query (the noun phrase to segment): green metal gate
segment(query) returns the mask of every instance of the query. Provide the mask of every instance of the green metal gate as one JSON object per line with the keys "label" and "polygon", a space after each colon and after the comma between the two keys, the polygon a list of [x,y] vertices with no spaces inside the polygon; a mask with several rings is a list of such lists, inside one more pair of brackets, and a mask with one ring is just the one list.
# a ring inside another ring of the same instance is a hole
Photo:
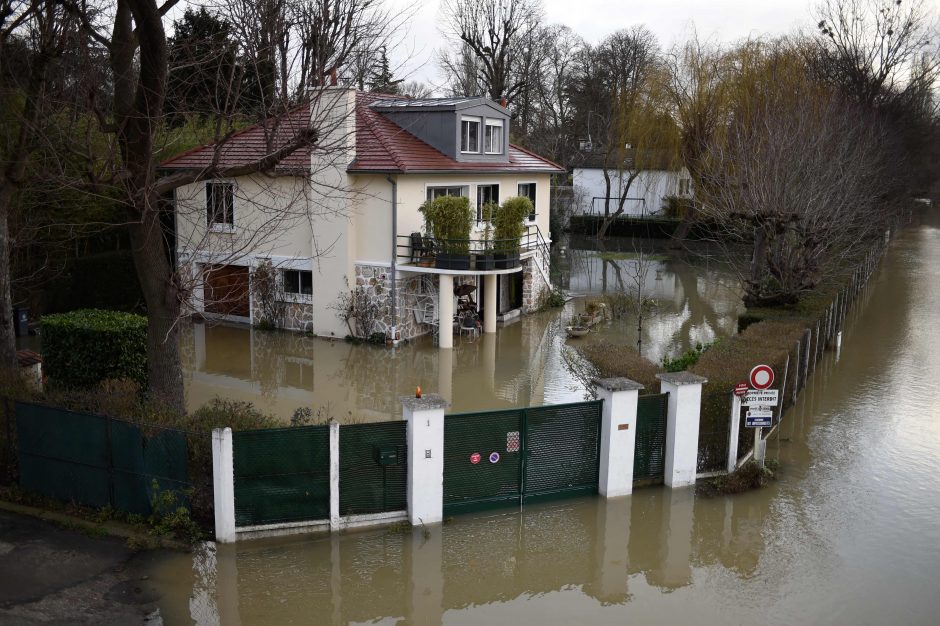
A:
{"label": "green metal gate", "polygon": [[237,526],[249,526],[329,518],[330,481],[329,472],[329,426],[308,426],[301,427],[238,431],[233,433],[235,512]]}
{"label": "green metal gate", "polygon": [[640,396],[638,402],[637,423],[635,447],[634,472],[634,481],[641,481],[653,483],[662,481],[664,477],[666,440],[667,411],[669,393]]}
{"label": "green metal gate", "polygon": [[449,514],[597,492],[602,402],[595,401],[551,406],[447,415],[444,427],[444,513]]}
{"label": "green metal gate", "polygon": [[407,449],[406,432],[407,422],[399,421],[345,425],[340,428],[339,446],[340,450],[339,497],[340,515],[372,514],[383,512],[407,510]]}

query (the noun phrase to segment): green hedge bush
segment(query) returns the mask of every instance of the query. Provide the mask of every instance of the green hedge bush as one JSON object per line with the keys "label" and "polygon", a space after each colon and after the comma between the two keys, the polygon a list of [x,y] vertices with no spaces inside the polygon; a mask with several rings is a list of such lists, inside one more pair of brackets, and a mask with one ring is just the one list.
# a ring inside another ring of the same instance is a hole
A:
{"label": "green hedge bush", "polygon": [[83,309],[71,312],[44,316],[41,320],[41,328],[44,371],[53,384],[68,387],[91,387],[106,379],[128,379],[145,387],[147,378],[147,318],[130,313],[92,309]]}

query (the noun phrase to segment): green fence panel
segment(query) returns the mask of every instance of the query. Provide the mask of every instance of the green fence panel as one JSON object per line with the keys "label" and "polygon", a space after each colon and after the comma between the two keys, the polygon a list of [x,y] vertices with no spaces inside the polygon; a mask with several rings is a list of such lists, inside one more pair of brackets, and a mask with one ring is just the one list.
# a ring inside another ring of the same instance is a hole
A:
{"label": "green fence panel", "polygon": [[522,419],[520,410],[507,410],[477,413],[446,415],[444,425],[444,514],[450,514],[465,511],[478,510],[520,501],[521,493]]}
{"label": "green fence panel", "polygon": [[600,429],[602,401],[569,404],[529,408],[525,410],[525,447],[526,453],[523,489],[525,494],[525,501],[572,495],[576,492],[597,493],[599,469]]}
{"label": "green fence panel", "polygon": [[111,504],[111,489],[109,465],[108,419],[102,416],[73,412],[18,402],[16,406],[17,435],[19,458],[20,485],[24,490],[95,507],[103,507]]}
{"label": "green fence panel", "polygon": [[[190,485],[187,466],[188,449],[185,433],[156,426],[145,432],[137,425],[102,416],[25,403],[16,403],[17,435],[20,457],[20,486],[25,490],[94,507],[110,506],[121,511],[143,515],[150,515],[154,479],[161,490],[183,491]],[[180,496],[179,501],[185,505],[185,497]]]}
{"label": "green fence panel", "polygon": [[406,421],[393,421],[392,422],[357,424],[340,427],[340,515],[368,514],[407,510],[407,466]]}
{"label": "green fence panel", "polygon": [[249,526],[329,518],[330,481],[329,476],[329,426],[309,426],[234,432],[233,439],[236,526]]}
{"label": "green fence panel", "polygon": [[187,504],[183,492],[189,485],[187,466],[187,442],[184,432],[156,427],[146,434],[136,425],[115,420],[110,423],[113,467],[113,506],[117,509],[142,515],[150,515],[155,483],[159,491],[177,491],[177,501],[183,505]]}
{"label": "green fence panel", "polygon": [[666,427],[667,420],[668,393],[639,397],[638,404],[634,467],[634,480],[654,481],[663,479],[665,466]]}

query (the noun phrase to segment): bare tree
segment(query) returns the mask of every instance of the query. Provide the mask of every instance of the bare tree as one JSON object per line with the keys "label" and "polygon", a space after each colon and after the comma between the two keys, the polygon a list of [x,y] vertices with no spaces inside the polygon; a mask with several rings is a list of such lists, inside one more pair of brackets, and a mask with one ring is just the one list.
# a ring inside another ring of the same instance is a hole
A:
{"label": "bare tree", "polygon": [[703,175],[709,182],[701,191],[702,211],[719,229],[718,239],[730,257],[737,256],[735,245],[750,245],[752,258],[742,276],[747,306],[791,304],[846,264],[882,234],[891,208],[892,190],[884,175],[891,142],[874,116],[809,78],[804,64],[790,51],[774,46],[749,62],[737,77],[729,123],[709,141],[703,156]]}
{"label": "bare tree", "polygon": [[487,95],[493,100],[499,102],[504,98],[511,104],[526,86],[525,53],[541,20],[542,10],[539,0],[445,0],[442,4],[443,23],[442,30],[455,42],[462,42],[479,64],[479,81]]}

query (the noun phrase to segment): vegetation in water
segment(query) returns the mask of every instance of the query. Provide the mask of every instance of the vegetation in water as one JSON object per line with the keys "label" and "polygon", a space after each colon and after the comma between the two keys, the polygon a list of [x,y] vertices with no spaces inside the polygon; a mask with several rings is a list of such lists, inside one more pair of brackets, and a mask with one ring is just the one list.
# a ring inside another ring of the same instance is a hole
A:
{"label": "vegetation in water", "polygon": [[697,483],[697,492],[708,496],[731,495],[763,487],[777,478],[777,463],[768,459],[763,467],[754,460],[750,460],[732,473],[720,476]]}
{"label": "vegetation in water", "polygon": [[663,368],[668,372],[678,372],[687,370],[699,360],[703,353],[717,343],[717,342],[702,344],[701,342],[697,343],[695,347],[686,351],[681,355],[674,358],[665,355],[662,360]]}

